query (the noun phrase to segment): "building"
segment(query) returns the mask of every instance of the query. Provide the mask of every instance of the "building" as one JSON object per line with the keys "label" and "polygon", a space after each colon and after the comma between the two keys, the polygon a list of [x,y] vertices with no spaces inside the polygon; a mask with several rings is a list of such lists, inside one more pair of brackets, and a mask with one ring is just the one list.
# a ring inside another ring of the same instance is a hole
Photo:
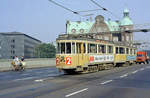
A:
{"label": "building", "polygon": [[[78,21],[74,22],[70,21],[67,21],[66,26],[66,30],[67,34],[81,34],[94,33],[98,33],[99,35],[100,36],[96,35],[96,37],[99,39],[112,41],[116,42],[120,41],[122,42],[129,43],[129,44],[133,42],[133,33],[121,32],[119,31],[132,30],[133,30],[133,23],[130,17],[129,16],[129,11],[126,7],[126,9],[124,9],[123,14],[123,18],[120,20],[115,21],[111,21],[111,19],[109,19],[106,21],[103,16],[100,15],[96,16],[95,21]],[[112,32],[111,34],[107,34],[107,32]]]}
{"label": "building", "polygon": [[41,41],[30,36],[20,32],[8,32],[6,33],[0,33],[0,58],[5,59],[14,58],[12,57],[17,56],[19,57],[24,56],[26,58],[32,58],[36,57],[34,55],[35,47],[40,44],[41,44]]}

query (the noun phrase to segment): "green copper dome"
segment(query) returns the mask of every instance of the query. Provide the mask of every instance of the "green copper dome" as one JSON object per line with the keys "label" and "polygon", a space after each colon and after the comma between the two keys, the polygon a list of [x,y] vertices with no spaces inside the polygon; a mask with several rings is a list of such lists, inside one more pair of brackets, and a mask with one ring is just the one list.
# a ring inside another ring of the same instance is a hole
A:
{"label": "green copper dome", "polygon": [[118,22],[114,21],[111,21],[110,19],[107,21],[105,21],[108,26],[110,31],[119,31],[120,30],[119,25],[120,24],[118,20]]}
{"label": "green copper dome", "polygon": [[133,24],[132,20],[128,17],[124,17],[121,21],[120,25],[122,26],[125,25],[133,25]]}
{"label": "green copper dome", "polygon": [[120,24],[121,26],[126,25],[133,25],[133,23],[129,16],[129,10],[126,8],[125,8],[123,13],[124,15],[123,19],[120,21]]}

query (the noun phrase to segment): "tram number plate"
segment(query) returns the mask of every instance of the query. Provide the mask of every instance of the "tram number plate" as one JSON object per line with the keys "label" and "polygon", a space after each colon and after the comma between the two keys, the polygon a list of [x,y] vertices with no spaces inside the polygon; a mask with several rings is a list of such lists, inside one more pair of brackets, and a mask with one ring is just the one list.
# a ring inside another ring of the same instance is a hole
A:
{"label": "tram number plate", "polygon": [[71,57],[66,57],[66,63],[67,65],[71,65],[72,64],[71,59]]}

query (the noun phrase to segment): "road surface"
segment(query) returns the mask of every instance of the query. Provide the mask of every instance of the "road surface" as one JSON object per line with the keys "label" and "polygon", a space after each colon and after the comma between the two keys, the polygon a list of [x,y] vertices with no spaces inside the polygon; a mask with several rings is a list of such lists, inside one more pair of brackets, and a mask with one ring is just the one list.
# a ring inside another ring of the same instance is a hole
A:
{"label": "road surface", "polygon": [[87,74],[69,75],[64,75],[63,73],[59,73],[55,67],[47,68],[33,69],[29,69],[25,71],[21,72],[1,72],[0,75],[0,98],[150,98],[150,65],[133,65],[135,66],[122,67],[118,67],[110,70],[106,70],[94,73]]}

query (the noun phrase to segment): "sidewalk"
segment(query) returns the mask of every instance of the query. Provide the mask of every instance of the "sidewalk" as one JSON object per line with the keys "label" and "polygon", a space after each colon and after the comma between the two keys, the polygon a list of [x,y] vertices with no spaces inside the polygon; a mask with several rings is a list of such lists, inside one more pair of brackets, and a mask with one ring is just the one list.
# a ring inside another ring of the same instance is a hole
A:
{"label": "sidewalk", "polygon": [[[49,67],[56,66],[56,59],[54,58],[43,58],[41,59],[27,59],[25,60],[26,64],[26,68],[36,68],[45,67]],[[0,60],[0,71],[8,71],[12,69],[11,66],[11,61],[13,60]]]}

